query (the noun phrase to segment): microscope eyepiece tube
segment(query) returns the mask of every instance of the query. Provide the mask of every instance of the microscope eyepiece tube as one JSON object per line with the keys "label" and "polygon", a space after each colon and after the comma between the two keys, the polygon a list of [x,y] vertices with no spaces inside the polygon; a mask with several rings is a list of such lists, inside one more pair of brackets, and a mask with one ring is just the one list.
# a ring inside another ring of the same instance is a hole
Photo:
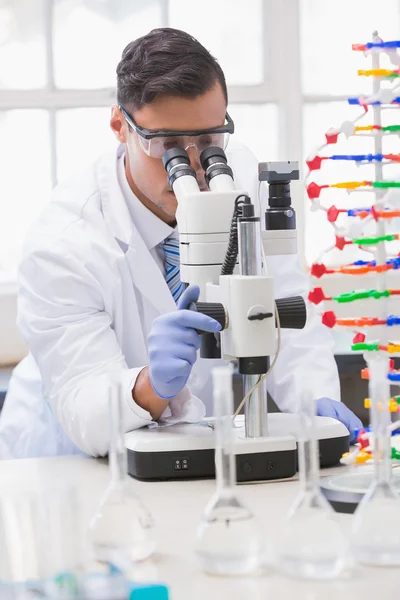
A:
{"label": "microscope eyepiece tube", "polygon": [[205,172],[205,178],[210,190],[214,192],[231,191],[235,190],[232,170],[227,163],[227,158],[223,149],[219,147],[209,147],[202,152],[200,156],[200,160],[202,167]]}
{"label": "microscope eyepiece tube", "polygon": [[164,153],[162,160],[168,175],[168,179],[169,183],[173,189],[178,200],[181,194],[198,193],[200,190],[197,182],[195,170],[190,165],[190,160],[188,154],[185,149],[177,148],[173,148]]}

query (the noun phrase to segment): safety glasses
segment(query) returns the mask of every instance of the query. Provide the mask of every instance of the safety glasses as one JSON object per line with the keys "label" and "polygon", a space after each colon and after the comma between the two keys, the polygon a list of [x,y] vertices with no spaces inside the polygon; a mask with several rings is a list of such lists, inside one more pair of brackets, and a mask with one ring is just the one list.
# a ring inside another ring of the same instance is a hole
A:
{"label": "safety glasses", "polygon": [[225,149],[228,143],[229,135],[234,133],[234,124],[228,113],[226,113],[225,124],[221,126],[207,130],[182,131],[150,130],[137,125],[133,118],[125,109],[122,105],[118,105],[128,124],[138,135],[139,142],[142,149],[148,156],[161,159],[164,153],[172,148],[181,148],[186,150],[190,147],[196,147],[199,154],[205,149],[211,146],[215,146]]}

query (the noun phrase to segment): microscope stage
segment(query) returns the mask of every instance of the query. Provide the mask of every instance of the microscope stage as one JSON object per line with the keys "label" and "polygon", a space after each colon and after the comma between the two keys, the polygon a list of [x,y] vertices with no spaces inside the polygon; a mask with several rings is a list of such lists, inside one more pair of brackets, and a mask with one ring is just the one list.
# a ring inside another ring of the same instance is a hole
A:
{"label": "microscope stage", "polygon": [[[126,434],[125,442],[128,453],[128,468],[129,474],[139,479],[146,480],[200,478],[211,478],[215,476],[213,418],[207,418],[196,424],[179,424],[167,427],[142,428]],[[297,415],[281,413],[268,414],[269,436],[264,438],[245,438],[244,419],[241,415],[235,421],[235,430],[234,452],[236,456],[237,474],[238,481],[270,480],[291,477],[295,475],[297,468],[297,435],[299,431],[299,419]],[[349,434],[344,425],[333,419],[326,417],[316,417],[316,428],[319,441],[321,466],[325,467],[337,464],[342,455],[349,447]]]}

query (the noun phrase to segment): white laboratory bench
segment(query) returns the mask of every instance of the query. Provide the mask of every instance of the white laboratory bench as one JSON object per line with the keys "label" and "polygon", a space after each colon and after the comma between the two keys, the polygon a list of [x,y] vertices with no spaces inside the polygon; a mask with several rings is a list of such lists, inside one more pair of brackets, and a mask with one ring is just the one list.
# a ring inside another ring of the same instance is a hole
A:
{"label": "white laboratory bench", "polygon": [[[384,599],[391,600],[399,598],[400,569],[373,568],[355,567],[339,580],[327,582],[311,582],[285,578],[269,567],[264,572],[251,577],[237,578],[214,577],[203,574],[200,570],[193,550],[196,528],[205,505],[214,490],[214,481],[140,482],[132,480],[131,485],[135,486],[156,520],[159,543],[158,553],[152,564],[148,563],[149,573],[158,572],[159,578],[169,586],[171,600],[343,600],[347,598],[354,600]],[[89,516],[96,506],[100,495],[108,483],[108,468],[105,461],[75,457],[12,460],[0,461],[0,490],[22,490],[41,485],[50,485],[57,480],[77,484],[80,489],[83,512]],[[258,516],[266,538],[272,542],[278,536],[282,520],[298,489],[298,481],[286,481],[240,486],[239,494]],[[339,515],[343,527],[348,530],[351,523],[351,515]]]}

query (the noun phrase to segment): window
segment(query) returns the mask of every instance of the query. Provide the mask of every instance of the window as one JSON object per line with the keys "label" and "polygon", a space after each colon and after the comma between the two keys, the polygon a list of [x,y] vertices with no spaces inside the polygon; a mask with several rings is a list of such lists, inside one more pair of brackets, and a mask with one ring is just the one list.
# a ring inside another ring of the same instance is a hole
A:
{"label": "window", "polygon": [[323,95],[330,97],[337,95],[353,95],[365,89],[364,83],[357,75],[357,69],[362,68],[362,55],[351,51],[352,43],[362,43],[371,39],[372,31],[377,30],[384,39],[398,39],[400,27],[400,8],[398,0],[385,0],[384,5],[374,0],[336,0],[332,2],[322,2],[318,0],[300,0],[301,58],[302,92],[307,95]]}
{"label": "window", "polygon": [[54,67],[54,81],[57,88],[70,89],[86,89],[113,88],[115,84],[115,70],[123,49],[129,42],[147,33],[150,29],[162,26],[163,22],[162,8],[164,3],[160,0],[53,0],[53,15],[54,47],[53,51]]}
{"label": "window", "polygon": [[17,0],[4,0],[0,6],[0,89],[11,89],[20,90],[39,89],[44,87],[47,81],[46,72],[46,0],[37,0],[33,2]]}
{"label": "window", "polygon": [[[237,136],[253,150],[259,160],[289,159],[300,161],[315,148],[327,127],[342,123],[348,113],[345,96],[368,88],[368,82],[355,78],[356,68],[363,68],[362,56],[351,52],[351,43],[369,39],[375,27],[385,39],[398,38],[400,31],[400,0],[386,0],[384,9],[374,0],[337,0],[329,3],[318,0],[217,0],[162,0],[3,0],[0,4],[0,167],[0,280],[14,278],[22,241],[27,230],[47,201],[52,186],[93,161],[101,152],[114,149],[116,143],[108,125],[110,106],[115,102],[115,69],[123,49],[128,42],[156,27],[169,26],[184,29],[196,36],[219,60],[225,72],[229,89],[230,112],[235,121]],[[305,199],[302,185],[292,186],[300,229],[307,232],[302,252],[305,263],[310,264],[325,247],[332,232],[322,214],[309,212],[309,200]],[[334,168],[324,171],[324,177],[339,177]],[[327,260],[336,260],[333,252]]]}
{"label": "window", "polygon": [[251,4],[238,0],[202,0],[201,7],[196,5],[194,17],[194,6],[192,2],[182,2],[182,0],[169,0],[168,5],[168,17],[170,26],[190,32],[195,37],[218,59],[224,71],[228,85],[241,85],[262,84],[264,80],[263,74],[264,62],[268,58],[263,55],[263,39],[262,0],[252,0]]}
{"label": "window", "polygon": [[0,271],[10,276],[10,270],[17,262],[19,249],[26,231],[30,224],[46,203],[51,189],[51,180],[49,142],[49,117],[45,110],[34,109],[30,110],[16,110],[0,111],[0,140],[7,140],[7,143],[0,143],[1,185],[0,252]]}
{"label": "window", "polygon": [[[101,154],[108,151],[117,146],[117,142],[109,126],[110,107],[92,107],[90,108],[81,108],[61,109],[56,112],[56,125],[57,177],[59,181],[64,180],[73,174],[87,167]],[[81,142],[84,136],[84,143]]]}
{"label": "window", "polygon": [[258,0],[246,5],[240,0],[205,1],[193,11],[194,3],[176,0],[36,0],[3,0],[0,9],[0,155],[2,170],[0,186],[0,280],[14,280],[22,242],[27,230],[47,201],[52,186],[91,163],[102,152],[113,149],[116,143],[108,124],[111,106],[115,101],[115,69],[125,45],[155,27],[170,26],[188,30],[218,57],[225,71],[232,102],[229,110],[236,122],[237,136],[251,147],[260,159],[276,159],[278,152],[278,109],[268,68],[268,54],[266,50],[265,23],[268,3]]}

